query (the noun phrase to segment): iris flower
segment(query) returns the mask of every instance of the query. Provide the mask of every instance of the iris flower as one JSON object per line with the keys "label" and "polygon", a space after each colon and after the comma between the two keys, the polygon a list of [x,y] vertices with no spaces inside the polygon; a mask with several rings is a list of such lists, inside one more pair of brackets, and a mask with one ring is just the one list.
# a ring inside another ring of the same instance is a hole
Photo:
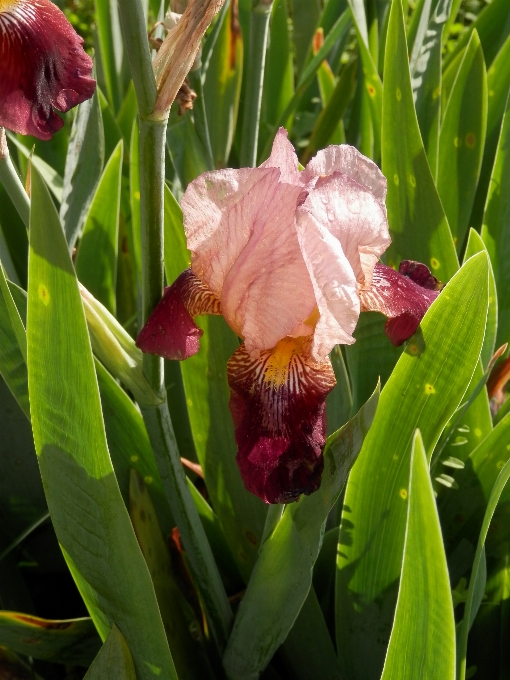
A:
{"label": "iris flower", "polygon": [[268,503],[289,502],[320,487],[326,431],[325,399],[336,383],[328,355],[336,344],[351,344],[360,311],[375,310],[387,315],[386,332],[395,345],[401,344],[415,332],[424,314],[437,295],[438,282],[422,264],[404,260],[398,273],[378,260],[390,243],[385,204],[386,180],[375,164],[349,145],[333,146],[319,152],[301,173],[285,129],[278,130],[270,158],[258,168],[229,169],[206,172],[190,183],[182,199],[185,231],[192,265],[167,289],[136,341],[141,350],[171,359],[185,359],[198,352],[201,333],[193,318],[200,314],[220,314],[243,341],[228,362],[227,371],[231,393],[230,407],[235,427],[238,466],[247,489]]}
{"label": "iris flower", "polygon": [[63,121],[53,109],[64,112],[91,97],[95,88],[95,80],[91,78],[92,61],[82,48],[83,40],[76,33],[61,11],[49,0],[0,0],[0,126],[22,134],[29,134],[44,140],[48,139],[63,126]]}

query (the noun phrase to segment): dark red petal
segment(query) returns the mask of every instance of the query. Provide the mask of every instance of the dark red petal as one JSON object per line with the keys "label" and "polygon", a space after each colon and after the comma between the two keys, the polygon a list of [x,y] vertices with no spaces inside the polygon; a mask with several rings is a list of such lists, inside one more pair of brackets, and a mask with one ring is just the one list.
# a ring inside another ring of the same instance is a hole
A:
{"label": "dark red petal", "polygon": [[176,280],[170,287],[165,288],[164,296],[153,311],[137,338],[136,344],[143,352],[160,356],[167,359],[180,360],[186,359],[197,353],[199,349],[199,341],[203,331],[195,324],[193,317],[202,314],[221,314],[220,302],[211,292],[188,268]]}
{"label": "dark red petal", "polygon": [[399,266],[399,271],[402,275],[406,276],[423,288],[438,291],[442,289],[443,285],[436,277],[432,275],[429,268],[424,264],[416,261],[408,260],[402,260]]}
{"label": "dark red petal", "polygon": [[[427,310],[439,293],[437,290],[432,290],[427,286],[423,287],[409,277],[402,274],[385,265],[378,263],[375,267],[371,287],[367,290],[359,290],[362,311],[379,311],[389,318],[385,328],[387,334],[393,344],[397,347],[414,334]],[[423,276],[424,272],[418,268],[411,268],[413,276],[416,270],[418,279],[430,284],[430,280]]]}
{"label": "dark red petal", "polygon": [[228,380],[231,391],[230,407],[234,421],[236,441],[238,446],[237,462],[246,488],[267,503],[281,503],[297,500],[302,493],[308,495],[319,488],[324,463],[322,453],[326,436],[325,398],[336,382],[330,361],[308,364],[299,350],[299,340],[284,339],[273,350],[261,352],[259,359],[250,357],[243,343],[229,360],[227,368]]}
{"label": "dark red petal", "polygon": [[76,33],[61,11],[49,0],[13,0],[0,4],[0,125],[21,134],[30,134],[41,139],[48,139],[63,126],[63,122],[53,109],[64,112],[91,97],[97,84],[91,77],[92,61],[82,48],[83,40]]}

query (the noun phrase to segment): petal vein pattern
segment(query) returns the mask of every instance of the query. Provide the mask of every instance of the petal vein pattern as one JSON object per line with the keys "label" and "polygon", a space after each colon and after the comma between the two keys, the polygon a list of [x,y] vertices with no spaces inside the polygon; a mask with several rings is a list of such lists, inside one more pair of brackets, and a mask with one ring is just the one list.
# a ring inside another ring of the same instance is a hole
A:
{"label": "petal vein pattern", "polygon": [[238,446],[237,462],[246,488],[269,504],[295,501],[302,494],[310,494],[319,487],[323,468],[322,450],[324,446],[326,433],[325,412],[325,397],[335,386],[335,378],[329,358],[319,363],[307,360],[303,351],[303,339],[284,338],[273,350],[261,352],[258,359],[249,354],[245,345],[241,345],[228,362],[227,373],[231,394],[230,407],[234,421],[236,441]]}
{"label": "petal vein pattern", "polygon": [[82,48],[83,40],[76,33],[61,11],[49,0],[0,0],[0,125],[21,134],[30,134],[46,141],[63,126],[63,121],[53,109],[65,112],[92,96],[96,85],[95,80],[91,78],[92,61]]}
{"label": "petal vein pattern", "polygon": [[136,344],[143,352],[157,355],[172,360],[181,360],[191,357],[199,351],[199,340],[203,333],[193,320],[195,316],[206,314],[221,315],[221,305],[217,297],[192,273],[191,269],[186,269],[170,287],[165,288],[164,296],[154,310],[137,338]]}
{"label": "petal vein pattern", "polygon": [[308,317],[316,306],[314,291],[301,251],[295,225],[296,207],[303,187],[280,182],[280,170],[273,168],[257,168],[205,173],[189,186],[181,202],[185,218],[184,224],[188,246],[192,253],[192,270],[220,299],[225,319],[237,334],[243,337],[249,351],[270,349]]}
{"label": "petal vein pattern", "polygon": [[[387,266],[379,263],[375,266],[372,283],[370,290],[359,290],[362,311],[379,311],[389,318],[384,327],[387,334],[393,345],[398,346],[415,333],[421,320],[432,303],[438,297],[440,285],[425,265],[411,261],[402,261],[399,273]],[[436,285],[436,290],[432,289],[432,285]],[[415,280],[420,281],[420,286]],[[403,272],[408,273],[407,277]]]}

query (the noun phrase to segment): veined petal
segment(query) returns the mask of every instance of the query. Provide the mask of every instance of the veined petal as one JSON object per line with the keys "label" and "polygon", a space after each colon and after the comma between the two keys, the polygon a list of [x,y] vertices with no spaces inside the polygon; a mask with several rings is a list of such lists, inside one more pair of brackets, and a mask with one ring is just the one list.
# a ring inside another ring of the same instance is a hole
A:
{"label": "veined petal", "polygon": [[385,206],[377,200],[371,192],[347,175],[340,172],[335,172],[327,177],[320,177],[302,205],[297,210],[297,224],[309,222],[308,215],[313,216],[314,220],[338,240],[358,282],[365,287],[369,286],[374,266],[391,241],[387,222]]}
{"label": "veined petal", "polygon": [[436,286],[440,286],[439,282],[429,273],[425,272],[426,266],[412,261],[402,261],[400,271],[409,272],[420,281],[425,282],[426,286],[419,285],[410,277],[394,270],[386,265],[379,263],[375,266],[372,282],[370,289],[359,291],[362,311],[378,311],[388,317],[385,327],[386,333],[394,345],[398,346],[414,334],[427,310],[439,293],[438,289],[431,290],[432,280],[436,281]]}
{"label": "veined petal", "polygon": [[314,364],[306,360],[302,351],[303,339],[284,338],[273,350],[261,352],[259,359],[251,356],[242,344],[228,362],[227,372],[231,395],[230,404],[238,447],[237,462],[246,488],[267,503],[279,503],[297,500],[301,494],[309,495],[319,487],[323,468],[323,450],[326,432],[325,415],[325,397],[335,385],[335,377],[329,359]]}
{"label": "veined petal", "polygon": [[92,96],[96,83],[91,77],[92,61],[82,48],[83,40],[76,33],[61,11],[49,0],[0,0],[0,125],[22,134],[30,134],[44,140],[49,138],[62,127],[63,122],[53,109],[65,112]]}
{"label": "veined petal", "polygon": [[311,356],[316,360],[320,360],[327,356],[336,344],[351,344],[355,341],[352,335],[359,317],[360,307],[356,277],[339,241],[308,211],[299,212],[296,227],[303,256],[311,278],[320,316],[315,328],[311,350]]}
{"label": "veined petal", "polygon": [[194,317],[203,314],[221,315],[221,307],[218,298],[188,269],[183,272],[170,287],[165,288],[164,296],[155,308],[138,336],[136,344],[143,352],[156,355],[173,360],[183,360],[197,353],[199,349],[199,341],[203,331],[194,323]]}
{"label": "veined petal", "polygon": [[362,186],[369,190],[380,204],[385,205],[387,185],[386,179],[375,163],[363,155],[354,147],[347,145],[336,146],[332,145],[318,152],[315,157],[311,159],[302,173],[302,181],[307,184],[319,177],[333,175],[336,171],[348,176]]}
{"label": "veined petal", "polygon": [[304,184],[298,166],[298,160],[293,146],[289,140],[287,130],[280,126],[273,142],[271,154],[267,160],[261,164],[260,168],[278,168],[280,171],[280,181],[301,186]]}
{"label": "veined petal", "polygon": [[302,187],[280,182],[280,171],[275,168],[256,168],[205,173],[190,184],[181,202],[188,247],[192,253],[192,270],[220,298],[224,317],[237,334],[244,338],[249,351],[274,347],[279,340],[286,336],[310,315],[316,305],[312,284],[299,245],[295,225],[295,213]]}

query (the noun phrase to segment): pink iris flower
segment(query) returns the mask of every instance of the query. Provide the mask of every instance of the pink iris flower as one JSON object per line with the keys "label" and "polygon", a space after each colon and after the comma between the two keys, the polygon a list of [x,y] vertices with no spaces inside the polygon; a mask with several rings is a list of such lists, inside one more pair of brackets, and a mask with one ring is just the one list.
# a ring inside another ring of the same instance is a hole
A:
{"label": "pink iris flower", "polygon": [[76,33],[61,11],[49,0],[0,0],[0,126],[22,134],[29,134],[44,140],[48,139],[63,126],[63,121],[53,110],[65,112],[93,95],[96,83],[90,76],[92,71],[92,60],[84,51],[82,45],[83,41]]}
{"label": "pink iris flower", "polygon": [[333,146],[319,152],[300,173],[297,157],[284,129],[278,130],[270,158],[258,168],[229,169],[206,172],[190,183],[182,199],[185,231],[192,265],[168,288],[136,341],[141,350],[171,359],[185,359],[198,352],[201,333],[193,318],[202,314],[221,314],[243,342],[228,362],[227,373],[231,392],[230,407],[235,427],[238,466],[247,489],[268,503],[289,502],[314,491],[320,486],[326,430],[325,399],[336,383],[328,355],[336,344],[350,344],[361,311],[378,310],[387,316],[386,332],[394,344],[401,344],[415,332],[424,314],[437,295],[438,283],[425,265],[408,261],[401,263],[401,274],[378,262],[390,242],[385,206],[386,180],[375,164],[349,145]]}

